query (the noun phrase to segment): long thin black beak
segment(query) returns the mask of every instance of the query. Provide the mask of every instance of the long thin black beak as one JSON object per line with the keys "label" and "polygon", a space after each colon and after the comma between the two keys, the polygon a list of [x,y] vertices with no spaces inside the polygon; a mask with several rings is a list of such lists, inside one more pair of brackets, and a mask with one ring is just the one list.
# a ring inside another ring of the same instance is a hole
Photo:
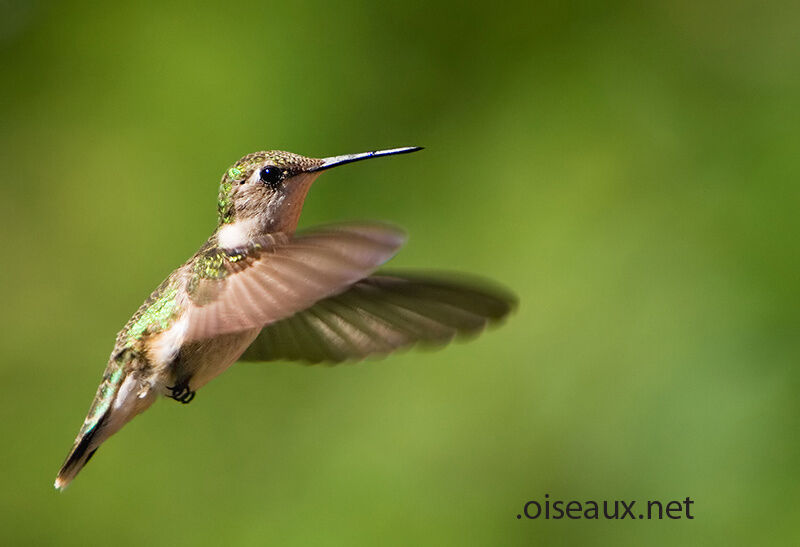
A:
{"label": "long thin black beak", "polygon": [[308,169],[307,172],[314,172],[326,170],[333,167],[366,159],[377,157],[409,153],[424,149],[421,147],[403,147],[391,149],[374,151],[323,158],[321,165]]}

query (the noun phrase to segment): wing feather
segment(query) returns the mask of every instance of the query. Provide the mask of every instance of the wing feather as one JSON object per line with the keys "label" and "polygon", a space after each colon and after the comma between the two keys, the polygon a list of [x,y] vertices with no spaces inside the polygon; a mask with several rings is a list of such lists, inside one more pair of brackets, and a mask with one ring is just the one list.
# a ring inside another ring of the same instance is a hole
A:
{"label": "wing feather", "polygon": [[426,276],[407,274],[379,275],[357,281],[348,290],[321,300],[309,308],[265,327],[241,359],[248,361],[296,360],[312,363],[360,360],[371,355],[381,355],[417,344],[432,346],[444,344],[459,336],[477,334],[489,324],[503,319],[516,305],[516,298],[506,290],[477,279],[467,279],[462,276]]}
{"label": "wing feather", "polygon": [[405,241],[404,233],[396,227],[378,223],[334,225],[291,236],[276,234],[266,236],[243,251],[229,254],[213,245],[197,256],[196,269],[189,293],[189,324],[186,341],[199,340],[218,335],[261,327],[289,317],[323,299],[337,294],[368,275],[392,257]]}

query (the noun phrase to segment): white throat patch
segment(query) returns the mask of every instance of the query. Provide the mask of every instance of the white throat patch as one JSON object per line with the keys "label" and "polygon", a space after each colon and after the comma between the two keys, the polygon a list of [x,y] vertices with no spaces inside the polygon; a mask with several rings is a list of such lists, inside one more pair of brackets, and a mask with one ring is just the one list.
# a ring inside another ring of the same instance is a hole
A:
{"label": "white throat patch", "polygon": [[237,249],[246,247],[250,240],[250,236],[253,226],[253,220],[247,221],[239,221],[222,226],[217,233],[218,243],[221,248],[228,249]]}

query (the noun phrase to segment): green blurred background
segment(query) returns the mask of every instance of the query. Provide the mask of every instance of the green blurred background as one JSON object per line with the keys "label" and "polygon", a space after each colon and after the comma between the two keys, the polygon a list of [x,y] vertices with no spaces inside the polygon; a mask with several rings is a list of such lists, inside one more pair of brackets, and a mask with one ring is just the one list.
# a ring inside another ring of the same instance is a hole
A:
{"label": "green blurred background", "polygon": [[[472,4],[437,2],[229,2],[224,5],[7,1],[0,3],[0,160],[4,314],[0,320],[1,544],[240,545],[790,544],[800,542],[798,361],[800,150],[800,12],[795,3],[660,2]],[[370,218],[390,220],[409,229],[410,243],[392,265],[457,270],[487,275],[515,289],[522,304],[507,324],[475,341],[432,353],[411,352],[376,362],[330,368],[282,364],[239,364],[204,389],[189,407],[162,400],[108,442],[65,494],[54,492],[51,483],[83,419],[118,330],[154,287],[197,248],[214,228],[217,184],[224,169],[246,152],[274,148],[321,156],[405,145],[424,145],[423,153],[349,166],[323,176],[311,192],[300,224]],[[554,499],[694,499],[694,521],[517,521],[523,503]]]}

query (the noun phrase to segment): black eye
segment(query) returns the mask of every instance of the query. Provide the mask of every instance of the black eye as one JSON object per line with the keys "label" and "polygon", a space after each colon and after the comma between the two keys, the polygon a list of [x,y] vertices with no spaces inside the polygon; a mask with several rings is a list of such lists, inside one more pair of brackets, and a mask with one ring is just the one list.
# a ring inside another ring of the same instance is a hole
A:
{"label": "black eye", "polygon": [[262,169],[260,173],[260,180],[274,189],[280,183],[283,178],[283,171],[277,167],[267,167]]}

